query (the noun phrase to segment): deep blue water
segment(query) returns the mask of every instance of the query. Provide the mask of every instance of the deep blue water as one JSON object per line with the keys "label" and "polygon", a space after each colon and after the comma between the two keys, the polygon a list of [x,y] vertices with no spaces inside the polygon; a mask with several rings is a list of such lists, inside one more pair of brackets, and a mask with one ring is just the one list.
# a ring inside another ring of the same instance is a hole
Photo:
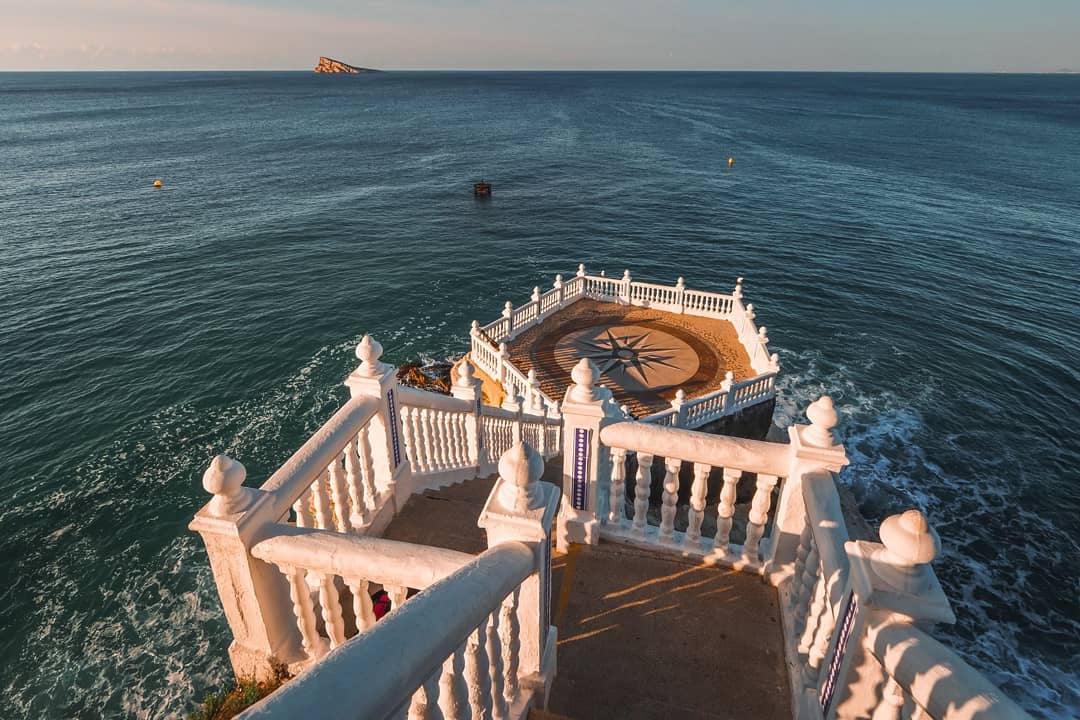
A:
{"label": "deep blue water", "polygon": [[[326,78],[304,73],[152,74],[0,74],[0,549],[0,704],[6,717],[176,716],[228,676],[227,631],[201,544],[185,525],[206,498],[199,480],[210,456],[226,451],[246,464],[250,483],[259,483],[340,404],[355,341],[369,331],[386,346],[389,361],[454,355],[467,348],[467,326],[584,262],[591,268],[727,291],[739,274],[782,361],[784,376],[777,420],[789,423],[816,394],[829,392],[843,411],[842,433],[853,463],[842,475],[871,523],[912,505],[923,508],[941,535],[945,554],[936,567],[960,621],[939,635],[1038,717],[1080,714],[1080,441],[1073,426],[1080,417],[1080,76],[796,74],[408,73]],[[469,184],[482,176],[496,185],[491,202],[474,202]]]}

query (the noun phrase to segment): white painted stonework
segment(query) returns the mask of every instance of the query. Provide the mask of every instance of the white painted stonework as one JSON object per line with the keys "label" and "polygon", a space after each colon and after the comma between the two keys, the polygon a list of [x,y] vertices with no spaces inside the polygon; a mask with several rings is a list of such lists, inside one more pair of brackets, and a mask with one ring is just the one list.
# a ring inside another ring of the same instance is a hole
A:
{"label": "white painted stonework", "polygon": [[[833,476],[848,460],[834,433],[839,415],[827,396],[807,407],[808,424],[790,427],[788,443],[761,442],[695,432],[685,427],[772,396],[777,364],[766,352],[766,329],[755,327],[753,308],[742,304],[741,280],[727,296],[662,285],[587,275],[582,268],[569,282],[557,277],[553,287],[483,328],[473,324],[471,359],[510,391],[502,408],[483,405],[471,364],[461,364],[450,398],[400,386],[378,343],[366,335],[356,350],[361,364],[346,380],[352,398],[260,487],[246,487],[244,466],[222,454],[211,461],[202,482],[212,497],[189,525],[203,537],[233,640],[229,652],[237,676],[268,677],[283,665],[298,676],[241,716],[253,718],[525,718],[532,707],[544,707],[557,666],[557,628],[550,626],[552,526],[560,549],[575,543],[615,542],[725,564],[778,587],[794,716],[798,718],[1027,718],[985,678],[928,634],[934,623],[954,621],[952,609],[932,569],[941,541],[922,513],[912,510],[884,521],[879,543],[849,541]],[[496,343],[549,316],[582,296],[728,318],[746,339],[758,378],[737,388],[729,381],[718,401],[678,396],[670,412],[646,422],[628,420],[598,381],[600,371],[589,358],[577,361],[563,402],[543,396],[534,380],[511,367]],[[477,556],[378,537],[412,493],[495,473],[499,477],[477,521],[487,531],[489,550]],[[756,477],[744,543],[730,543],[736,485],[747,473]],[[716,538],[701,535],[708,477],[712,468],[722,468]],[[686,464],[694,468],[687,529],[675,530],[679,470]],[[653,466],[664,480],[659,524],[650,523],[648,501]],[[546,459],[562,454],[563,490],[539,481]],[[390,594],[393,610],[375,622],[370,593],[380,586]],[[375,664],[391,664],[396,670],[384,683],[357,682]],[[629,457],[634,456],[639,471],[628,478]],[[628,510],[625,499],[633,489],[638,501]]]}

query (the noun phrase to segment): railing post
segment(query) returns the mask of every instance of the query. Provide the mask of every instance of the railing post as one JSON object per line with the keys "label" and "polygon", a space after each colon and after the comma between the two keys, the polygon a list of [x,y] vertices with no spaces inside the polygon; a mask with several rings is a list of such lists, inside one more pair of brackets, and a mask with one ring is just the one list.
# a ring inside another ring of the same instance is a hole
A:
{"label": "railing post", "polygon": [[270,679],[289,663],[303,658],[298,642],[288,585],[278,569],[251,556],[249,550],[267,520],[265,514],[254,511],[268,496],[259,489],[242,487],[246,472],[240,463],[220,454],[212,462],[203,477],[203,487],[215,497],[199,510],[189,525],[189,529],[201,535],[205,545],[223,609],[233,635],[228,654],[237,678]]}
{"label": "railing post", "polygon": [[627,268],[624,272],[621,283],[622,293],[622,299],[627,305],[631,305],[632,281],[630,272]]}
{"label": "railing post", "polygon": [[776,587],[792,572],[801,534],[806,525],[806,513],[800,476],[805,472],[822,469],[835,473],[848,463],[844,446],[837,440],[834,430],[839,419],[830,396],[822,396],[807,407],[806,414],[810,425],[793,425],[788,429],[791,457],[790,469],[781,489],[776,505],[774,525],[767,547],[762,553],[765,577]]}
{"label": "railing post", "polygon": [[514,337],[513,322],[512,317],[514,308],[512,302],[508,300],[506,301],[502,312],[502,316],[506,330],[506,334],[504,339],[511,339]]}
{"label": "railing post", "polygon": [[578,269],[576,275],[577,277],[584,278],[586,274],[586,269],[584,263],[578,265]]}
{"label": "railing post", "polygon": [[[400,482],[411,476],[411,468],[407,460],[401,439],[402,428],[396,394],[398,384],[394,367],[380,361],[383,350],[382,345],[365,334],[356,349],[356,355],[362,362],[345,381],[352,397],[368,396],[378,398],[380,402],[378,413],[372,418],[370,439],[375,477],[382,485],[377,490],[393,495]],[[404,492],[409,483],[400,484]],[[403,502],[406,498],[395,498]]]}
{"label": "railing post", "polygon": [[535,552],[535,570],[520,586],[516,598],[518,637],[518,670],[522,691],[532,693],[535,705],[545,708],[556,666],[557,629],[551,625],[551,544],[550,529],[559,505],[559,490],[552,484],[539,481],[545,469],[542,457],[529,444],[518,442],[499,459],[499,476],[479,517],[478,525],[486,530],[489,548],[503,542],[518,541],[528,543]]}
{"label": "railing post", "polygon": [[556,291],[556,309],[561,309],[563,306],[564,298],[563,279],[561,274],[557,274],[553,283],[553,287]]}
{"label": "railing post", "polygon": [[541,315],[541,303],[540,305],[541,292],[539,286],[535,286],[531,297],[531,301],[535,307],[535,317],[532,325],[540,325],[542,320]]}
{"label": "railing post", "polygon": [[864,639],[869,629],[884,622],[908,622],[925,627],[941,622],[952,623],[956,621],[951,606],[930,564],[940,552],[940,539],[920,510],[909,510],[883,520],[880,529],[881,543],[862,541],[847,542],[845,546],[851,567],[847,584],[838,595],[834,618],[825,618],[832,631],[830,637],[819,631],[809,652],[807,672],[804,677],[806,693],[817,700],[825,720],[840,717],[870,717],[881,703],[887,678],[879,663],[867,650]]}
{"label": "railing post", "polygon": [[687,428],[687,411],[685,407],[686,401],[686,392],[680,387],[676,393],[675,397],[671,402],[671,406],[675,413],[673,426],[683,428]]}
{"label": "railing post", "polygon": [[504,390],[508,390],[506,381],[507,375],[507,366],[509,362],[510,353],[506,342],[499,342],[499,347],[497,355],[497,380]]}
{"label": "railing post", "polygon": [[729,414],[733,405],[733,394],[731,388],[734,381],[734,372],[729,370],[725,373],[725,377],[721,384],[720,389],[725,393],[724,398],[721,416],[725,416]]}
{"label": "railing post", "polygon": [[597,544],[599,540],[599,524],[607,514],[608,486],[611,470],[610,452],[600,444],[600,429],[606,425],[623,419],[621,412],[613,400],[611,390],[596,385],[600,374],[596,365],[590,360],[582,358],[570,374],[574,384],[568,388],[561,409],[563,420],[563,494],[557,526],[557,540],[560,551],[566,551],[571,543]]}
{"label": "railing post", "polygon": [[676,294],[678,310],[679,314],[685,314],[685,283],[684,278],[680,276],[677,280],[676,286]]}
{"label": "railing post", "polygon": [[732,297],[736,300],[740,300],[743,296],[743,291],[742,293],[744,278],[742,277],[737,277],[735,287],[732,293]]}
{"label": "railing post", "polygon": [[482,400],[481,391],[481,381],[475,377],[473,367],[467,360],[463,360],[458,367],[458,375],[451,389],[451,395],[456,398],[471,402],[472,411],[465,416],[465,426],[469,457],[472,464],[479,466],[481,459],[481,449],[483,442],[481,435],[480,418]]}

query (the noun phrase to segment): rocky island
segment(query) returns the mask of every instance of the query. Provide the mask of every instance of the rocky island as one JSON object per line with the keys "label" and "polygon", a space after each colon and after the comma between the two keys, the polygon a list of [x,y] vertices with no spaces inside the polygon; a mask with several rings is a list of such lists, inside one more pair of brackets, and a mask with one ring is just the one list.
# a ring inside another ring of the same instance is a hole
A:
{"label": "rocky island", "polygon": [[314,69],[315,73],[334,74],[357,74],[363,72],[379,72],[378,70],[367,68],[356,67],[324,56],[319,58],[318,63]]}

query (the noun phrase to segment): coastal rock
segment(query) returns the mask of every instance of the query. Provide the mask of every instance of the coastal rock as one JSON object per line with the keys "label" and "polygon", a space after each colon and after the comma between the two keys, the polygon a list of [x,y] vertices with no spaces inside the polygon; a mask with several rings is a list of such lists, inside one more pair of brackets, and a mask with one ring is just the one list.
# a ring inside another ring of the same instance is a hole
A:
{"label": "coastal rock", "polygon": [[447,362],[439,362],[421,363],[414,360],[399,367],[397,373],[397,379],[402,385],[445,395],[449,395],[451,386],[451,370],[454,364]]}
{"label": "coastal rock", "polygon": [[364,68],[353,66],[337,60],[323,56],[319,58],[318,63],[314,69],[315,73],[334,74],[357,74],[363,72],[379,72],[370,68]]}

